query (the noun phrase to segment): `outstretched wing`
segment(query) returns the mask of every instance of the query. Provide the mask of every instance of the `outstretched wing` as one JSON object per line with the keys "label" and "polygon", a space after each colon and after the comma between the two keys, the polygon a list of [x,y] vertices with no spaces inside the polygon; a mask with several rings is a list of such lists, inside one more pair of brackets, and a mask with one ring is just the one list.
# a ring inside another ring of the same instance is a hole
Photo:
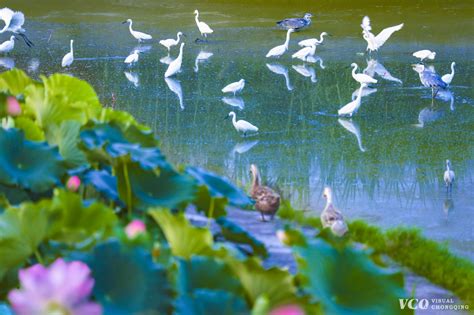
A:
{"label": "outstretched wing", "polygon": [[404,24],[403,23],[398,25],[386,28],[379,33],[375,38],[375,41],[378,47],[382,46],[390,37],[394,32],[398,31],[403,28]]}
{"label": "outstretched wing", "polygon": [[7,8],[2,8],[4,9],[0,9],[0,18],[5,24],[5,25],[2,30],[3,31],[10,27],[10,24],[13,17],[14,13],[11,9]]}
{"label": "outstretched wing", "polygon": [[25,21],[25,18],[23,13],[18,11],[14,13],[10,23],[10,29],[13,31],[18,31],[23,32],[22,27]]}
{"label": "outstretched wing", "polygon": [[371,29],[370,20],[368,16],[365,16],[362,21],[362,22],[361,26],[363,30],[367,31],[371,31]]}

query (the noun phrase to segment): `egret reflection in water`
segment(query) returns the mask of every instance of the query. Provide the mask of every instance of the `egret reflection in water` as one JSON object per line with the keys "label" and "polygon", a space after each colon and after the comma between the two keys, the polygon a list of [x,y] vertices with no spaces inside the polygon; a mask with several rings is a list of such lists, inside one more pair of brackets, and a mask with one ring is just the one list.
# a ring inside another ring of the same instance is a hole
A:
{"label": "egret reflection in water", "polygon": [[2,57],[4,58],[0,58],[0,67],[1,67],[5,68],[9,70],[15,67],[15,63],[14,59],[13,59],[9,57]]}
{"label": "egret reflection in water", "polygon": [[389,81],[395,82],[401,84],[402,84],[402,80],[399,79],[395,77],[386,69],[382,63],[375,59],[369,59],[371,60],[367,60],[367,67],[362,72],[372,77],[376,74],[383,79]]}
{"label": "egret reflection in water", "polygon": [[420,122],[414,126],[422,128],[429,124],[433,123],[443,117],[445,113],[442,109],[437,108],[432,104],[433,105],[424,108],[420,111],[418,117],[418,122]]}
{"label": "egret reflection in water", "polygon": [[288,69],[280,64],[276,63],[270,64],[267,63],[266,65],[268,69],[274,73],[279,75],[283,75],[285,79],[286,86],[289,91],[293,90],[293,86],[291,85],[288,73]]}
{"label": "egret reflection in water", "polygon": [[377,90],[376,88],[372,88],[368,86],[364,87],[365,88],[360,87],[353,92],[352,95],[352,100],[354,100],[357,98],[359,91],[360,88],[364,89],[362,91],[361,98],[362,96],[362,98],[370,95],[376,92],[377,92]]}
{"label": "egret reflection in water", "polygon": [[357,123],[353,121],[351,120],[353,119],[340,119],[342,118],[338,119],[339,124],[345,129],[354,135],[355,135],[358,143],[358,146],[361,152],[366,152],[366,148],[363,147],[362,142],[360,129]]}
{"label": "egret reflection in water", "polygon": [[196,57],[195,61],[194,70],[197,73],[199,70],[199,63],[202,63],[209,59],[209,58],[213,56],[213,54],[214,53],[201,50]]}
{"label": "egret reflection in water", "polygon": [[240,110],[242,110],[245,108],[245,104],[244,100],[240,97],[234,96],[230,96],[232,97],[223,97],[222,100],[225,103],[231,106],[236,107]]}
{"label": "egret reflection in water", "polygon": [[179,104],[182,111],[185,107],[183,101],[183,94],[181,85],[180,81],[179,81],[176,79],[168,77],[169,78],[165,78],[165,81],[171,91],[176,94],[179,100]]}
{"label": "egret reflection in water", "polygon": [[153,48],[152,47],[151,45],[137,45],[134,49],[129,53],[131,53],[136,50],[137,50],[141,53],[144,53],[149,51]]}
{"label": "egret reflection in water", "polygon": [[454,203],[452,198],[448,197],[444,200],[443,205],[443,211],[445,215],[446,220],[447,220],[449,215],[454,211]]}
{"label": "egret reflection in water", "polygon": [[254,140],[252,141],[247,141],[241,142],[236,144],[231,151],[231,154],[234,155],[235,153],[242,154],[243,154],[249,151],[259,143],[259,140]]}
{"label": "egret reflection in water", "polygon": [[28,63],[28,72],[33,73],[34,73],[38,70],[40,63],[39,59],[37,58],[32,58]]}
{"label": "egret reflection in water", "polygon": [[174,62],[174,58],[170,57],[169,53],[167,56],[160,58],[160,62],[164,64],[169,65],[173,60]]}
{"label": "egret reflection in water", "polygon": [[135,87],[139,87],[139,77],[137,73],[132,72],[124,71],[125,76],[129,82],[131,82]]}
{"label": "egret reflection in water", "polygon": [[436,99],[439,99],[445,102],[449,102],[450,104],[450,110],[453,111],[455,110],[454,101],[454,97],[453,93],[449,90],[439,90],[436,96]]}
{"label": "egret reflection in water", "polygon": [[319,65],[321,69],[325,69],[324,60],[319,56],[316,55],[312,56],[308,56],[305,61],[311,63],[319,63]]}
{"label": "egret reflection in water", "polygon": [[297,72],[303,76],[305,77],[309,77],[311,81],[311,82],[316,83],[317,81],[316,74],[314,68],[309,66],[305,64],[301,65],[293,65],[292,68]]}

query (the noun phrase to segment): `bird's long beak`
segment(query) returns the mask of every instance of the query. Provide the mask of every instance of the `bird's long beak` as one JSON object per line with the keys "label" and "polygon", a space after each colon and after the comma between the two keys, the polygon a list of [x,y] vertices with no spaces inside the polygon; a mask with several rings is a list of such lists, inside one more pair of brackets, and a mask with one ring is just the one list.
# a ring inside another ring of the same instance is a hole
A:
{"label": "bird's long beak", "polygon": [[328,32],[326,36],[332,37],[333,35],[329,33]]}
{"label": "bird's long beak", "polygon": [[127,22],[128,21],[123,21],[122,24],[126,24]]}
{"label": "bird's long beak", "polygon": [[224,118],[224,120],[226,120],[231,116],[228,115],[227,114]]}
{"label": "bird's long beak", "polygon": [[18,42],[19,38],[15,36],[14,39],[15,40],[17,40]]}

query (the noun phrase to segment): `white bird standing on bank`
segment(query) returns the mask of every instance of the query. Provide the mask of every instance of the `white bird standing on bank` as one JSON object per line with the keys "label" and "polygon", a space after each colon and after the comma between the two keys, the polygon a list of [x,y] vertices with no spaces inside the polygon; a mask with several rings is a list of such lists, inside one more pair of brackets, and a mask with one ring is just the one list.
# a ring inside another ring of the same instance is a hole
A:
{"label": "white bird standing on bank", "polygon": [[371,83],[377,83],[378,81],[370,76],[366,74],[362,73],[357,73],[356,75],[356,70],[358,69],[358,65],[356,63],[352,63],[351,66],[353,68],[352,71],[352,77],[358,82],[362,84],[366,84],[367,85]]}
{"label": "white bird standing on bank", "polygon": [[289,29],[287,32],[285,43],[282,45],[277,46],[273,48],[267,53],[266,57],[278,57],[278,58],[285,53],[288,49],[289,42],[291,33],[294,32],[294,29]]}
{"label": "white bird standing on bank", "polygon": [[452,190],[452,186],[455,180],[455,174],[453,170],[451,170],[451,164],[450,160],[446,160],[446,170],[444,173],[444,179],[446,186],[446,188],[447,192]]}
{"label": "white bird standing on bank", "polygon": [[329,34],[325,32],[322,32],[320,35],[320,39],[312,38],[300,41],[298,44],[301,47],[309,47],[314,45],[316,46],[322,44],[323,40],[324,40],[324,36],[328,36]]}
{"label": "white bird standing on bank", "polygon": [[160,40],[159,43],[160,44],[165,47],[167,48],[168,52],[170,51],[171,47],[178,45],[178,44],[180,41],[182,35],[183,37],[183,33],[178,31],[176,40],[174,39],[170,39]]}
{"label": "white bird standing on bank", "polygon": [[145,41],[143,40],[148,40],[152,39],[152,36],[148,34],[142,32],[136,31],[133,30],[132,27],[133,22],[132,19],[128,19],[125,21],[121,23],[124,24],[129,23],[129,30],[132,36],[140,42]]}
{"label": "white bird standing on bank", "polygon": [[199,30],[199,31],[201,34],[202,37],[203,35],[206,39],[208,34],[212,34],[213,32],[213,31],[209,26],[209,25],[204,22],[200,21],[199,20],[199,12],[197,9],[194,11],[195,17],[195,21]]}
{"label": "white bird standing on bank", "polygon": [[178,57],[169,64],[168,68],[165,73],[165,78],[172,76],[177,73],[181,71],[182,60],[183,56],[183,48],[185,44],[186,43],[181,43],[180,50]]}
{"label": "white bird standing on bank", "polygon": [[311,45],[313,46],[305,47],[303,48],[298,51],[292,55],[292,58],[297,58],[301,60],[305,61],[310,57],[314,56],[316,49],[316,45]]}
{"label": "white bird standing on bank", "polygon": [[235,112],[231,111],[225,118],[226,119],[232,117],[232,123],[235,129],[239,132],[243,132],[244,136],[249,132],[258,132],[259,128],[255,126],[248,122],[244,120],[236,120],[236,116]]}
{"label": "white bird standing on bank", "polygon": [[337,236],[343,236],[348,230],[347,224],[345,222],[344,218],[339,210],[334,207],[332,200],[332,191],[329,187],[325,187],[324,190],[323,195],[326,200],[326,205],[320,216],[321,221],[323,228],[329,227],[333,233]]}
{"label": "white bird standing on bank", "polygon": [[367,50],[371,52],[376,51],[388,40],[393,33],[402,29],[404,25],[403,23],[395,26],[390,27],[383,29],[376,37],[371,31],[372,29],[370,24],[370,20],[368,16],[364,16],[361,26],[363,30],[363,38],[368,42]]}
{"label": "white bird standing on bank", "polygon": [[15,41],[16,37],[13,35],[12,35],[9,40],[6,41],[0,44],[0,53],[7,53],[13,50],[14,48]]}
{"label": "white bird standing on bank", "polygon": [[124,63],[129,65],[130,66],[131,66],[138,61],[139,57],[139,55],[140,51],[136,49],[136,50],[133,51],[133,53],[126,57]]}
{"label": "white bird standing on bank", "polygon": [[457,63],[453,62],[451,64],[451,73],[446,74],[441,77],[442,81],[449,85],[450,85],[454,77],[455,73],[454,67],[456,64]]}
{"label": "white bird standing on bank", "polygon": [[222,90],[223,93],[233,93],[235,97],[236,93],[238,93],[242,91],[245,85],[245,80],[243,79],[240,80],[232,83],[224,87]]}
{"label": "white bird standing on bank", "polygon": [[0,18],[6,25],[0,30],[0,34],[6,32],[11,32],[18,35],[22,37],[26,44],[30,47],[35,46],[28,38],[25,34],[25,31],[22,27],[25,21],[24,13],[18,11],[14,12],[14,11],[8,8],[0,9]]}
{"label": "white bird standing on bank", "polygon": [[361,104],[361,101],[363,90],[367,85],[365,84],[361,84],[357,98],[344,106],[338,110],[338,115],[341,116],[347,116],[352,117],[358,110]]}
{"label": "white bird standing on bank", "polygon": [[429,50],[419,50],[421,51],[417,51],[412,54],[414,57],[419,58],[421,62],[425,59],[427,59],[434,60],[436,56],[436,52],[433,52]]}
{"label": "white bird standing on bank", "polygon": [[65,55],[62,60],[62,67],[68,67],[72,64],[74,60],[74,56],[73,45],[74,40],[70,40],[70,52]]}

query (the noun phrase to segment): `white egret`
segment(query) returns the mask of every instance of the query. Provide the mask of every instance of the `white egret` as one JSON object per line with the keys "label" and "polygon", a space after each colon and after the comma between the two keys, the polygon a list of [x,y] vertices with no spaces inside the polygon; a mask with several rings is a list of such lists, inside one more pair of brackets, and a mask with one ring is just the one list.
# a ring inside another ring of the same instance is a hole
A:
{"label": "white egret", "polygon": [[356,63],[352,63],[351,66],[353,68],[352,71],[352,77],[358,82],[362,84],[378,83],[377,82],[377,80],[366,74],[362,73],[357,73],[356,75],[356,70],[358,69],[358,65]]}
{"label": "white egret", "polygon": [[306,65],[293,65],[292,68],[297,72],[303,76],[305,77],[309,77],[311,81],[311,82],[316,83],[317,81],[316,75],[315,71],[313,67],[309,67]]}
{"label": "white egret", "polygon": [[358,144],[358,146],[361,152],[365,152],[366,150],[363,146],[361,136],[360,129],[357,123],[352,121],[353,120],[348,120],[339,118],[338,121],[341,126],[345,129],[351,133],[356,137]]}
{"label": "white egret", "polygon": [[182,60],[183,56],[183,48],[185,44],[183,43],[181,43],[180,50],[178,57],[169,64],[168,68],[165,73],[165,78],[172,76],[181,71]]}
{"label": "white egret", "polygon": [[450,85],[454,77],[455,73],[454,67],[456,64],[457,63],[453,62],[451,64],[451,73],[446,74],[441,77],[442,81],[449,85]]}
{"label": "white egret", "polygon": [[301,47],[309,47],[314,45],[318,46],[317,45],[323,44],[322,43],[324,39],[324,36],[328,36],[329,34],[325,32],[321,32],[319,40],[315,38],[312,38],[300,41],[298,44]]}
{"label": "white egret", "polygon": [[363,89],[368,85],[364,84],[361,84],[357,98],[344,106],[338,110],[338,115],[341,116],[347,116],[352,117],[358,110],[360,108],[362,95]]}
{"label": "white egret", "polygon": [[207,37],[208,34],[212,34],[213,32],[213,31],[205,22],[199,21],[199,12],[197,9],[194,11],[195,17],[195,21],[199,30],[199,31],[201,34],[201,36]]}
{"label": "white egret", "polygon": [[240,97],[223,97],[222,100],[225,103],[231,106],[239,108],[239,110],[243,110],[245,106],[245,104],[244,100]]}
{"label": "white egret", "polygon": [[452,190],[452,186],[455,180],[455,174],[453,170],[451,170],[451,164],[450,160],[446,160],[446,169],[443,176],[446,186],[446,188],[447,192]]}
{"label": "white egret", "polygon": [[321,221],[323,228],[329,227],[333,233],[337,236],[343,236],[348,230],[347,224],[346,224],[341,212],[333,205],[332,196],[332,191],[329,187],[325,187],[324,190],[323,195],[326,200],[326,205],[320,216]]}
{"label": "white egret", "polygon": [[401,80],[397,78],[392,76],[390,72],[385,68],[383,64],[374,59],[371,59],[367,61],[367,66],[363,71],[363,73],[368,75],[373,78],[376,74],[382,78],[382,79],[402,84]]}
{"label": "white egret", "polygon": [[24,13],[18,11],[14,11],[8,8],[4,8],[0,10],[0,18],[6,25],[0,30],[0,34],[6,32],[11,32],[18,35],[23,38],[26,44],[30,47],[35,46],[28,38],[25,33],[25,29],[22,27],[25,21]]}
{"label": "white egret", "polygon": [[131,66],[137,62],[138,62],[139,56],[139,50],[134,50],[133,53],[126,57],[126,60],[125,58],[124,63],[129,65],[130,66]]}
{"label": "white egret", "polygon": [[13,35],[12,35],[9,40],[6,41],[0,44],[0,53],[7,53],[13,50],[14,48],[15,41],[16,37]]}
{"label": "white egret", "polygon": [[288,73],[288,69],[280,64],[276,63],[272,64],[268,64],[268,62],[266,65],[269,70],[276,74],[283,75],[285,79],[287,89],[290,91],[293,90],[293,86],[291,85]]}
{"label": "white egret", "polygon": [[433,52],[429,50],[419,50],[421,51],[417,51],[412,54],[414,57],[419,58],[421,62],[425,59],[427,59],[434,60],[436,56],[436,52]]}
{"label": "white egret", "polygon": [[288,49],[289,42],[290,38],[290,34],[296,30],[293,29],[289,29],[287,32],[285,43],[282,45],[277,46],[273,48],[267,53],[266,57],[278,57],[278,58],[285,53]]}
{"label": "white egret", "polygon": [[74,40],[70,40],[70,52],[69,52],[63,57],[62,62],[62,67],[68,67],[72,64],[74,60],[74,56],[73,45]]}
{"label": "white egret", "polygon": [[245,80],[243,79],[240,80],[232,83],[225,86],[222,90],[223,93],[233,93],[235,97],[236,93],[238,93],[242,91],[245,85]]}
{"label": "white egret", "polygon": [[176,94],[177,98],[178,96],[179,103],[181,110],[184,110],[185,106],[184,105],[183,98],[183,94],[181,85],[180,81],[177,80],[173,78],[165,78],[165,81],[171,91]]}
{"label": "white egret", "polygon": [[176,40],[174,39],[170,39],[160,40],[159,43],[160,44],[163,46],[167,48],[168,52],[170,51],[171,47],[178,45],[179,41],[180,43],[181,36],[184,34],[181,32],[179,32],[178,31]]}
{"label": "white egret", "polygon": [[306,61],[308,57],[314,56],[316,49],[316,45],[311,45],[313,46],[305,47],[296,52],[292,55],[292,58],[297,58],[303,61]]}
{"label": "white egret", "polygon": [[363,30],[363,38],[368,42],[367,50],[371,52],[376,51],[388,40],[393,33],[402,29],[404,25],[403,23],[395,26],[390,27],[383,29],[376,37],[371,31],[372,29],[370,24],[370,20],[368,16],[364,16],[361,26]]}
{"label": "white egret", "polygon": [[139,77],[136,73],[124,71],[124,74],[129,82],[131,82],[135,87],[139,87]]}
{"label": "white egret", "polygon": [[199,70],[199,63],[203,62],[207,60],[214,55],[213,54],[212,52],[203,51],[201,50],[197,56],[196,55],[194,70],[197,73]]}
{"label": "white egret", "polygon": [[235,129],[239,132],[243,132],[244,136],[249,132],[258,132],[259,128],[244,120],[236,120],[236,116],[235,112],[231,111],[225,118],[226,119],[232,117],[232,123]]}
{"label": "white egret", "polygon": [[143,40],[148,40],[152,39],[152,36],[148,34],[141,32],[133,30],[132,27],[133,22],[132,19],[128,19],[125,21],[121,23],[124,24],[129,23],[129,30],[132,36],[140,42],[145,41]]}

